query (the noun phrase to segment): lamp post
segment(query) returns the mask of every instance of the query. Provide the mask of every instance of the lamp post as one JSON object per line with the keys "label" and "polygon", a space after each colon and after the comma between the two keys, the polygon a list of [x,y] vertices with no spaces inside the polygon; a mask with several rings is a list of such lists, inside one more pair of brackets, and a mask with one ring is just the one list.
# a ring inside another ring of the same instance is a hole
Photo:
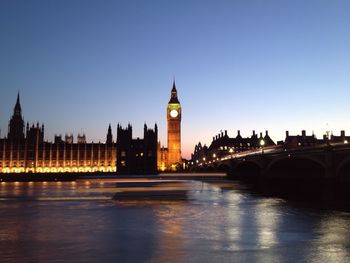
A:
{"label": "lamp post", "polygon": [[262,155],[264,152],[264,147],[265,143],[264,139],[261,139],[260,141],[261,151]]}

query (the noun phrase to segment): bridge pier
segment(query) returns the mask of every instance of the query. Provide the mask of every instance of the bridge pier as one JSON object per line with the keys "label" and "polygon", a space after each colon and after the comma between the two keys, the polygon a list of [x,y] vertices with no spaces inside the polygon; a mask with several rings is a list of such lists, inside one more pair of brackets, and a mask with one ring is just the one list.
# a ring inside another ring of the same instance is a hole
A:
{"label": "bridge pier", "polygon": [[324,159],[325,167],[325,178],[327,179],[331,179],[335,177],[336,175],[336,169],[334,163],[334,154],[332,150],[333,149],[325,149],[325,161]]}

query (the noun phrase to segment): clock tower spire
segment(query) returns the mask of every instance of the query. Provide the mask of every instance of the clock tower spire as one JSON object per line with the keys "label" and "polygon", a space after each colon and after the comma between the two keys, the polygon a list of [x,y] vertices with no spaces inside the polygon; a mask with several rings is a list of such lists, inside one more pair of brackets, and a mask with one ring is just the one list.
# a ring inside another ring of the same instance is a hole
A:
{"label": "clock tower spire", "polygon": [[169,102],[167,106],[167,122],[168,134],[167,132],[168,138],[168,149],[167,168],[172,170],[176,170],[181,167],[182,160],[181,155],[181,116],[182,114],[181,109],[181,105],[178,99],[176,85],[174,79],[171,92],[171,96]]}

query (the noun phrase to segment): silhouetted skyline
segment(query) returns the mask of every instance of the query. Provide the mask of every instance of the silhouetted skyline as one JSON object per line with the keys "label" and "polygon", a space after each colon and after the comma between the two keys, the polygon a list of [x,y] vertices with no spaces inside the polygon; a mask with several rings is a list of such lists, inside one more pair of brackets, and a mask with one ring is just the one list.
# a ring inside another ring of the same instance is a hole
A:
{"label": "silhouetted skyline", "polygon": [[349,1],[298,1],[175,1],[56,1],[0,1],[0,90],[0,118],[1,136],[5,135],[18,90],[21,94],[22,109],[25,121],[45,123],[46,139],[53,141],[55,133],[85,133],[88,141],[103,141],[110,122],[115,140],[117,123],[134,123],[135,136],[142,136],[144,122],[158,124],[160,142],[166,144],[166,108],[174,75],[182,106],[182,155],[188,158],[197,142],[210,144],[212,137],[222,129],[228,130],[230,136],[235,136],[238,129],[243,134],[250,135],[252,130],[261,131],[269,130],[271,137],[277,140],[284,139],[286,129],[296,134],[305,129],[310,134],[313,130],[319,138],[328,129],[337,134],[343,129],[349,131],[348,113],[350,109],[347,99],[349,95],[350,41]]}

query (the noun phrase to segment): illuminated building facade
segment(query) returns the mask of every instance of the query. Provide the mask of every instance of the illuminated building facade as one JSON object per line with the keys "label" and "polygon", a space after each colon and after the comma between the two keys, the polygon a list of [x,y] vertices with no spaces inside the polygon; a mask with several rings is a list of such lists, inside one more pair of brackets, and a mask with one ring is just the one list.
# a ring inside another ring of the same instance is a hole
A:
{"label": "illuminated building facade", "polygon": [[7,138],[0,139],[0,172],[5,173],[58,173],[69,172],[73,173],[80,172],[116,172],[116,149],[112,134],[111,125],[108,129],[107,139],[105,143],[86,143],[85,135],[78,135],[77,143],[73,143],[73,136],[66,135],[65,140],[60,136],[55,136],[54,142],[48,142],[44,140],[44,125],[34,124],[30,127],[28,123],[25,130],[20,101],[19,93],[18,95],[13,115],[10,120]]}
{"label": "illuminated building facade", "polygon": [[160,146],[160,142],[158,145],[158,170],[163,171],[167,170],[172,171],[180,170],[182,166],[181,147],[181,122],[182,112],[181,105],[178,99],[176,86],[174,80],[172,88],[170,100],[167,106],[167,139],[168,147],[166,148]]}
{"label": "illuminated building facade", "polygon": [[161,147],[158,141],[158,129],[156,124],[153,130],[144,125],[144,139],[133,139],[131,124],[124,129],[118,123],[116,143],[113,139],[111,125],[109,125],[105,143],[87,143],[85,134],[78,134],[76,141],[72,134],[66,134],[64,138],[60,135],[56,135],[53,142],[45,141],[44,137],[45,125],[30,125],[23,120],[19,94],[18,94],[12,117],[9,122],[7,138],[0,138],[0,173],[78,173],[101,172],[117,172],[121,174],[155,174],[159,171],[174,171],[182,169],[181,146],[181,105],[177,96],[176,86],[174,81],[171,92],[171,97],[167,106],[167,120],[168,148]]}

